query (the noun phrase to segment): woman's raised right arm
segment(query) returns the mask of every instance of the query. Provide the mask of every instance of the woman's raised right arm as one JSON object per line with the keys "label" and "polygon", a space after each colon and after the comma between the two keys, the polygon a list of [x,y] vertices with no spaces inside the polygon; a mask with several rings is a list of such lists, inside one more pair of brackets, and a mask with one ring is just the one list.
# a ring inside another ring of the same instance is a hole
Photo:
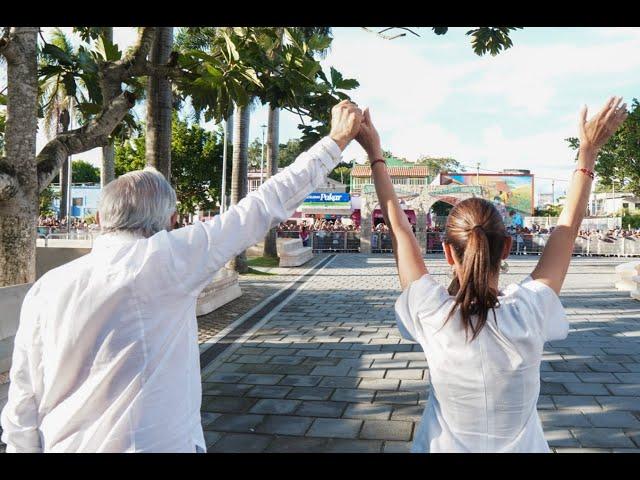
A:
{"label": "woman's raised right arm", "polygon": [[586,210],[589,196],[591,191],[592,179],[588,172],[593,172],[598,151],[611,137],[626,118],[626,104],[620,105],[622,97],[612,97],[594,117],[587,122],[587,110],[586,106],[582,109],[579,123],[580,139],[580,145],[577,168],[572,177],[565,206],[559,217],[557,225],[550,236],[542,255],[536,267],[532,273],[532,278],[546,284],[559,294],[568,269],[576,238]]}

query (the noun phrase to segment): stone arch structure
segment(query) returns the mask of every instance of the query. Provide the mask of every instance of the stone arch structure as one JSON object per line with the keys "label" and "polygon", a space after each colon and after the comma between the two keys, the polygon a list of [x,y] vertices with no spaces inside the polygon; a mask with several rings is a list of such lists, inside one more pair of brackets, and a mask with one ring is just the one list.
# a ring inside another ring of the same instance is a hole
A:
{"label": "stone arch structure", "polygon": [[[488,192],[485,187],[478,185],[436,185],[404,186],[396,185],[394,188],[398,197],[405,200],[408,206],[416,212],[418,239],[422,249],[425,250],[426,238],[426,223],[427,215],[431,208],[436,202],[441,201],[455,205],[466,198],[479,197],[488,198]],[[373,210],[380,204],[373,185],[366,185],[363,189],[361,195],[361,251],[367,253],[371,252],[370,237]]]}

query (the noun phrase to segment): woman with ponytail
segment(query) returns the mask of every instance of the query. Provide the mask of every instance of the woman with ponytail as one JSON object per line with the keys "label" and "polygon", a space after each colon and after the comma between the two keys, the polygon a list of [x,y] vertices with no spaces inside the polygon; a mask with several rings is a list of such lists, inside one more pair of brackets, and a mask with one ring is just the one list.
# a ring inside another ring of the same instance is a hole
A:
{"label": "woman with ponytail", "polygon": [[398,328],[403,336],[420,344],[428,361],[432,390],[420,426],[414,435],[413,452],[550,452],[536,408],[540,387],[540,367],[544,342],[566,338],[569,327],[559,296],[570,261],[574,243],[587,207],[597,153],[626,118],[626,105],[619,106],[621,99],[614,97],[588,122],[586,106],[580,116],[580,147],[576,169],[573,174],[565,207],[536,267],[522,282],[499,289],[500,264],[510,251],[511,241],[499,212],[491,202],[478,198],[467,199],[457,204],[448,216],[443,244],[446,260],[453,269],[454,279],[447,290],[429,275],[418,244],[407,218],[400,206],[385,164],[378,134],[366,109],[357,139],[369,156],[376,190],[385,221],[391,230],[393,246],[402,292],[395,305]]}

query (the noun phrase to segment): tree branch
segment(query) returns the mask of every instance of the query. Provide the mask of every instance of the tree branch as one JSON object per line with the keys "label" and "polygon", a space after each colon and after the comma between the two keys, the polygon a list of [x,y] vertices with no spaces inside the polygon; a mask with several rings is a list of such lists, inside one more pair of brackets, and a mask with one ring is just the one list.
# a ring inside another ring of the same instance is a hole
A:
{"label": "tree branch", "polygon": [[384,29],[378,32],[376,32],[371,29],[367,27],[360,27],[362,28],[366,31],[370,33],[372,33],[386,40],[393,40],[393,39],[401,37],[406,36],[406,33],[401,33],[394,36],[389,36],[384,34],[383,32],[389,29]]}
{"label": "tree branch", "polygon": [[15,60],[17,53],[14,46],[11,40],[10,27],[6,27],[3,29],[3,33],[0,39],[0,55],[4,56],[8,60]]}
{"label": "tree branch", "polygon": [[147,58],[151,50],[157,31],[157,27],[144,27],[139,31],[137,41],[135,47],[119,62],[115,65],[120,65],[125,67],[126,77],[144,75],[144,68],[147,63]]}
{"label": "tree branch", "polygon": [[0,201],[6,200],[14,196],[17,192],[19,186],[15,170],[6,160],[3,156],[0,160]]}
{"label": "tree branch", "polygon": [[43,191],[50,183],[57,174],[59,169],[67,158],[71,155],[87,151],[94,148],[107,145],[109,141],[109,137],[113,131],[135,104],[135,97],[131,92],[125,91],[113,100],[99,116],[83,127],[58,135],[43,148],[36,158],[39,192]]}

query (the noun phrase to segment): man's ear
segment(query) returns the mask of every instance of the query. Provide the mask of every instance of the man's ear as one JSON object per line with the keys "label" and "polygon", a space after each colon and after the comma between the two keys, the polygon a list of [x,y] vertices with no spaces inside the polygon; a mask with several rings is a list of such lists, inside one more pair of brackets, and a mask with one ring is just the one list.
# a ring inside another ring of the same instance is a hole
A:
{"label": "man's ear", "polygon": [[454,258],[452,252],[451,245],[443,242],[442,244],[445,255],[446,260],[449,266],[450,265],[451,266],[455,264]]}
{"label": "man's ear", "polygon": [[176,210],[171,217],[170,224],[171,224],[171,228],[174,228],[177,222],[178,218],[178,213]]}
{"label": "man's ear", "polygon": [[509,235],[507,235],[504,242],[502,256],[501,255],[502,260],[506,259],[509,256],[513,241],[513,237]]}

